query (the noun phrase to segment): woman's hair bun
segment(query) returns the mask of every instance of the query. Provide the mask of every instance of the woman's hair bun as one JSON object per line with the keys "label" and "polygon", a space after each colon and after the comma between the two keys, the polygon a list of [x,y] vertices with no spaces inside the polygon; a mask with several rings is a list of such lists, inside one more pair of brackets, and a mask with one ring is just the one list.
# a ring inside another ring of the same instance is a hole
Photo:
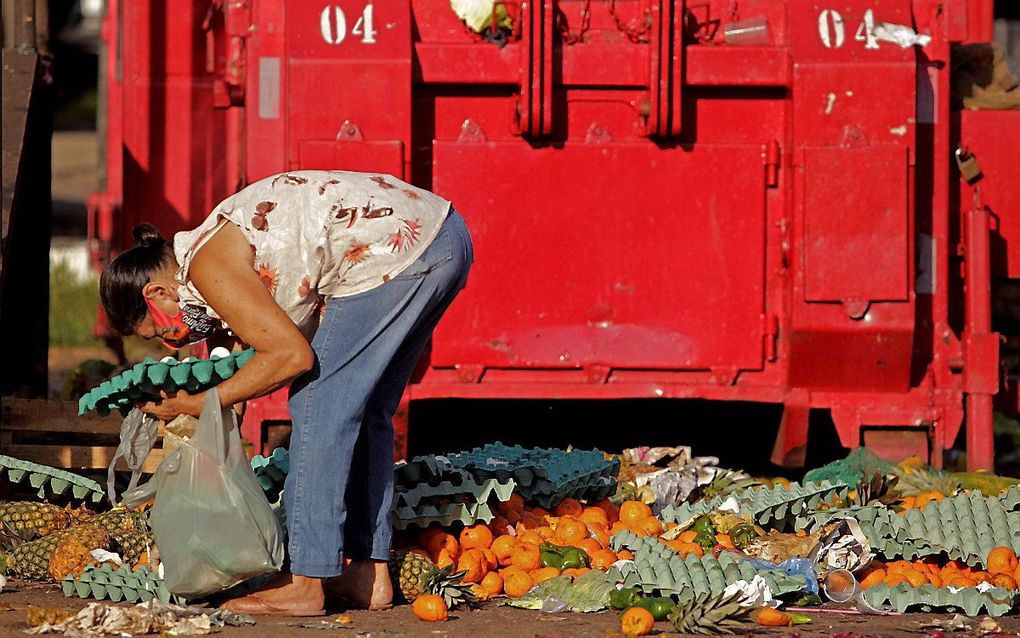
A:
{"label": "woman's hair bun", "polygon": [[146,248],[161,245],[165,241],[157,227],[148,222],[136,225],[133,230],[133,236],[135,240],[135,245]]}

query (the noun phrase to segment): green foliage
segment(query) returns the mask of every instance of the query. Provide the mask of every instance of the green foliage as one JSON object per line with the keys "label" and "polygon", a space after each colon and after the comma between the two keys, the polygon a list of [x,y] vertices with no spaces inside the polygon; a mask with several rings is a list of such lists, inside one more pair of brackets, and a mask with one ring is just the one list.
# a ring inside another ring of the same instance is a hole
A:
{"label": "green foliage", "polygon": [[102,342],[94,337],[93,332],[99,296],[98,291],[98,280],[93,276],[81,281],[66,263],[58,262],[50,270],[50,296],[49,319],[50,343],[51,347],[101,346]]}

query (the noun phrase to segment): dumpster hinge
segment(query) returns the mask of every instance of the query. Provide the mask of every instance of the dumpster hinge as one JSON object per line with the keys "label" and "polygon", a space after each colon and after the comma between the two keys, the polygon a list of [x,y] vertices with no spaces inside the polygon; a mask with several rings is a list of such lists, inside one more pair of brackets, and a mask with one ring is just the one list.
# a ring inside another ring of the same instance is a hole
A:
{"label": "dumpster hinge", "polygon": [[771,188],[778,187],[778,182],[781,151],[778,141],[773,140],[764,146],[763,151],[763,160],[765,168],[766,186]]}
{"label": "dumpster hinge", "polygon": [[778,344],[779,322],[778,317],[774,314],[766,314],[763,318],[763,329],[764,351],[766,362],[776,362],[778,353]]}

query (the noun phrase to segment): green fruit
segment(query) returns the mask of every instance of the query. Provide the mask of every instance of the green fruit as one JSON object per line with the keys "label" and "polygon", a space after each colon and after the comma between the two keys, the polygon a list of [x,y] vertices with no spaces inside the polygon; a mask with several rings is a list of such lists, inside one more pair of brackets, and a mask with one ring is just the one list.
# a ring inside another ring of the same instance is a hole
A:
{"label": "green fruit", "polygon": [[717,543],[717,539],[713,533],[705,531],[699,531],[693,542],[694,542],[706,549],[713,549]]}
{"label": "green fruit", "polygon": [[641,600],[641,596],[637,588],[631,587],[611,591],[609,600],[610,605],[613,609],[622,610],[626,609],[634,605]]}
{"label": "green fruit", "polygon": [[709,516],[707,515],[703,515],[696,520],[692,526],[691,529],[700,533],[703,532],[714,535],[716,532],[715,528]]}
{"label": "green fruit", "polygon": [[750,541],[757,537],[757,533],[752,525],[745,523],[734,526],[730,531],[730,535],[734,545],[737,549],[741,549]]}
{"label": "green fruit", "polygon": [[643,608],[649,611],[657,621],[665,620],[676,605],[672,599],[667,597],[650,597],[644,598],[637,602],[635,606]]}
{"label": "green fruit", "polygon": [[579,568],[583,568],[590,567],[590,558],[587,552],[582,549],[570,546],[566,546],[561,548],[563,555],[563,565],[562,569]]}

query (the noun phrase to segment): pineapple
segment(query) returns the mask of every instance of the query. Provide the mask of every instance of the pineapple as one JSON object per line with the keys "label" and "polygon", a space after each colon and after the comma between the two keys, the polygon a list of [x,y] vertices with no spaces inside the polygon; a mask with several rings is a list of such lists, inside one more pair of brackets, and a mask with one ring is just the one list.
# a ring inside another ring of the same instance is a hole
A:
{"label": "pineapple", "polygon": [[898,479],[897,490],[900,496],[915,496],[924,492],[938,492],[947,497],[952,496],[961,488],[960,482],[948,473],[919,469],[907,470],[897,468],[895,472]]}
{"label": "pineapple", "polygon": [[149,532],[119,532],[111,533],[115,547],[125,564],[133,567],[141,561],[144,564],[149,562],[148,554],[154,548],[154,538]]}
{"label": "pineapple", "polygon": [[72,514],[67,510],[52,504],[27,501],[0,502],[0,526],[6,529],[9,534],[25,540],[30,540],[37,537],[43,537],[67,527],[72,523]]}
{"label": "pineapple", "polygon": [[711,483],[703,488],[703,497],[709,499],[719,497],[725,497],[740,491],[761,485],[759,481],[742,472],[721,468],[719,468],[716,473]]}
{"label": "pineapple", "polygon": [[106,530],[114,541],[114,545],[126,565],[134,565],[154,546],[154,539],[148,528],[144,514],[138,512],[121,509],[117,509],[98,515],[90,523]]}
{"label": "pineapple", "polygon": [[442,597],[448,608],[452,609],[462,603],[472,604],[475,600],[469,585],[462,582],[463,572],[452,573],[453,565],[440,569],[427,557],[419,553],[407,551],[392,551],[388,564],[391,580],[397,584],[401,595],[408,602],[412,602],[422,594],[434,594]]}
{"label": "pineapple", "polygon": [[890,506],[899,500],[899,495],[895,493],[899,481],[898,477],[876,473],[870,477],[866,477],[858,484],[857,488],[848,494],[849,506],[865,506],[877,504]]}
{"label": "pineapple", "polygon": [[752,608],[741,606],[745,594],[739,591],[729,595],[705,595],[677,605],[667,618],[680,634],[730,634],[747,629]]}
{"label": "pineapple", "polygon": [[10,572],[28,579],[44,579],[49,575],[50,561],[58,547],[67,539],[73,537],[80,539],[81,543],[91,549],[109,547],[109,536],[103,529],[90,525],[80,525],[56,532],[34,541],[22,543],[13,549],[6,557],[6,569]]}
{"label": "pineapple", "polygon": [[76,528],[78,534],[68,534],[55,548],[49,560],[48,567],[50,575],[55,581],[59,582],[69,575],[76,577],[81,576],[87,566],[96,562],[91,553],[95,549],[109,549],[109,537],[104,530],[90,526],[85,525]]}

